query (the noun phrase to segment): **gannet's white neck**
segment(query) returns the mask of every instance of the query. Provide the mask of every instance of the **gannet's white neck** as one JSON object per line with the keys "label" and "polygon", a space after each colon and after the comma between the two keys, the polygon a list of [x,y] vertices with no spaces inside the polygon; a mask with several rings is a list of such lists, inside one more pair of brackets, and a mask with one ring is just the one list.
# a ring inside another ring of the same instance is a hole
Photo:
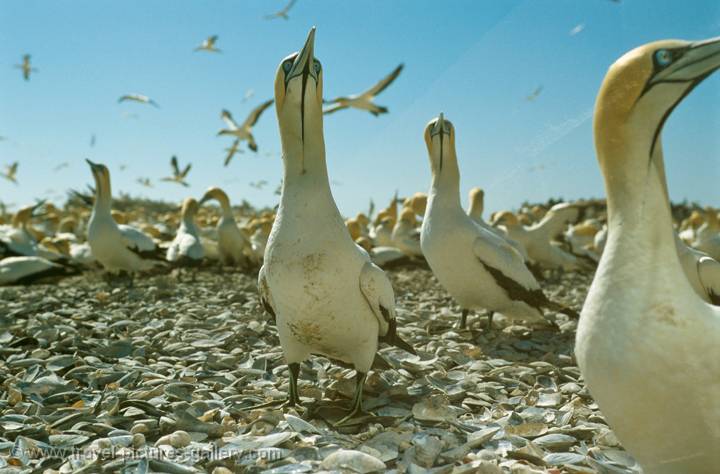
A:
{"label": "gannet's white neck", "polygon": [[96,192],[95,201],[93,207],[93,212],[97,215],[111,215],[111,207],[112,199],[111,186],[109,176],[99,176],[95,178],[96,186]]}
{"label": "gannet's white neck", "polygon": [[441,159],[437,161],[437,167],[433,169],[432,183],[428,197],[428,209],[431,205],[447,208],[462,209],[460,195],[460,176],[456,153],[445,150]]}

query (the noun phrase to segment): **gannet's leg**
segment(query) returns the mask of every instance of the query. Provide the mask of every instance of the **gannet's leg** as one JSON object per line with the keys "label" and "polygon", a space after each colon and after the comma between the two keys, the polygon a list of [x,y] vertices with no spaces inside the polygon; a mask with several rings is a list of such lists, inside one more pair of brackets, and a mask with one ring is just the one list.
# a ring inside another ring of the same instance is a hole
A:
{"label": "gannet's leg", "polygon": [[459,329],[465,329],[467,324],[467,317],[469,313],[469,309],[464,309],[462,310],[461,319],[459,325]]}
{"label": "gannet's leg", "polygon": [[368,374],[358,371],[356,373],[356,386],[350,413],[336,423],[335,426],[341,426],[353,418],[365,414],[362,410],[362,400],[364,385]]}
{"label": "gannet's leg", "polygon": [[290,363],[288,367],[289,367],[290,377],[289,397],[287,401],[287,406],[293,406],[300,405],[300,400],[298,392],[297,383],[298,378],[300,369],[299,363]]}
{"label": "gannet's leg", "polygon": [[493,311],[489,311],[488,314],[487,327],[485,328],[489,331],[492,330],[492,326],[493,318],[495,313]]}

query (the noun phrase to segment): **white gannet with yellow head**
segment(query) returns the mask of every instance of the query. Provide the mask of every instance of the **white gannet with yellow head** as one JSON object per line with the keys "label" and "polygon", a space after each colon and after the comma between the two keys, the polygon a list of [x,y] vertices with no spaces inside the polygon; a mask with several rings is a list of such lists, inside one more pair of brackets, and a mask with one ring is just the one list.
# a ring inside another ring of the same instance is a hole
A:
{"label": "white gannet with yellow head", "polygon": [[496,234],[504,239],[523,256],[523,259],[527,262],[529,261],[529,257],[525,248],[522,244],[515,240],[514,240],[501,230],[488,224],[483,218],[482,216],[484,209],[484,191],[478,187],[474,187],[469,192],[469,205],[467,213],[478,225],[491,232]]}
{"label": "white gannet with yellow head", "polygon": [[441,115],[426,126],[424,135],[429,155],[432,174],[432,183],[426,212],[422,227],[421,244],[423,253],[438,280],[463,309],[460,327],[465,327],[468,310],[485,308],[492,313],[497,312],[513,319],[522,319],[530,321],[542,321],[542,308],[546,307],[573,314],[570,310],[548,300],[531,272],[525,265],[523,257],[502,238],[478,225],[463,209],[460,202],[460,176],[455,147],[455,131],[453,125]]}
{"label": "white gannet with yellow head", "polygon": [[158,260],[163,258],[152,238],[134,227],[127,225],[118,225],[112,217],[111,208],[112,199],[110,175],[107,166],[86,160],[90,166],[96,185],[96,191],[93,208],[88,227],[87,239],[93,255],[106,270],[112,273],[123,271],[130,273],[141,271],[146,271],[158,264]]}
{"label": "white gannet with yellow head", "polygon": [[167,250],[166,259],[170,262],[183,266],[191,266],[198,265],[204,257],[204,250],[199,235],[199,230],[195,221],[195,217],[199,208],[198,202],[194,198],[188,197],[183,202],[181,212],[181,221],[174,239],[171,243]]}
{"label": "white gannet with yellow head", "polygon": [[238,265],[242,267],[246,267],[250,265],[250,261],[252,254],[252,249],[249,241],[243,232],[239,229],[231,207],[229,198],[223,190],[217,187],[211,187],[206,192],[201,199],[199,203],[201,205],[211,200],[215,200],[220,204],[221,212],[221,217],[217,223],[218,243],[218,249],[222,263],[229,265]]}
{"label": "white gannet with yellow head", "polygon": [[323,132],[322,93],[323,70],[320,63],[314,56],[314,27],[300,52],[288,56],[280,62],[275,81],[275,101],[283,153],[284,174],[280,206],[267,245],[258,283],[262,304],[276,319],[279,337],[290,370],[290,394],[288,403],[294,405],[299,402],[297,385],[300,363],[314,353],[351,364],[356,370],[356,388],[350,413],[337,424],[342,424],[361,412],[363,386],[381,340],[412,351],[396,334],[394,291],[388,277],[351,238],[331,193],[326,164]]}
{"label": "white gannet with yellow head", "polygon": [[677,250],[667,189],[660,137],[665,122],[675,107],[704,79],[720,67],[720,38],[699,42],[668,40],[645,44],[625,54],[610,67],[598,94],[594,116],[594,134],[598,161],[605,180],[608,209],[608,239],[582,312],[578,328],[575,353],[588,387],[610,425],[628,451],[651,473],[716,473],[720,459],[720,309],[705,302],[696,294],[682,269]]}

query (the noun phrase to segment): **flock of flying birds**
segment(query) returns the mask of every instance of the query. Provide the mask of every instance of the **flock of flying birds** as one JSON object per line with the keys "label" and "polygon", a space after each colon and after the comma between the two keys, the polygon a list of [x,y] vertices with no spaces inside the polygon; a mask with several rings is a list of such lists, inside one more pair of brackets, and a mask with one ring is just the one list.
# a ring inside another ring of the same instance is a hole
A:
{"label": "flock of flying birds", "polygon": [[[129,216],[113,215],[110,172],[106,166],[87,160],[95,183],[83,254],[48,248],[36,240],[30,225],[42,202],[19,210],[1,230],[0,282],[27,283],[41,276],[74,272],[83,257],[96,262],[112,275],[200,265],[208,251],[202,229],[214,221],[217,253],[222,261],[243,267],[259,266],[258,289],[262,305],[275,323],[290,375],[287,406],[302,405],[297,386],[301,363],[316,353],[355,367],[356,387],[349,414],[337,423],[338,427],[363,414],[363,388],[380,343],[413,353],[417,350],[402,339],[392,283],[383,269],[397,254],[425,260],[437,279],[462,310],[460,325],[465,327],[469,311],[486,310],[492,327],[492,314],[548,325],[546,310],[579,318],[575,353],[586,384],[621,442],[648,472],[669,473],[713,472],[720,463],[720,294],[720,227],[716,208],[676,223],[669,203],[661,139],[664,122],[681,100],[720,66],[720,38],[694,42],[667,40],[645,44],[625,54],[609,68],[598,94],[594,117],[595,146],[607,193],[606,208],[593,203],[563,203],[538,211],[537,222],[523,225],[528,216],[506,211],[495,214],[489,224],[482,220],[482,192],[474,189],[469,210],[462,209],[459,192],[460,166],[454,143],[460,138],[453,123],[441,113],[430,120],[423,132],[431,175],[430,192],[409,197],[398,214],[396,197],[371,223],[372,212],[345,220],[331,195],[323,136],[323,66],[315,56],[315,31],[313,27],[301,49],[281,60],[275,76],[273,100],[265,102],[240,126],[224,111],[228,128],[221,132],[254,145],[251,130],[261,112],[274,103],[281,138],[284,172],[279,208],[247,218],[241,231],[225,191],[213,186],[199,200],[189,197],[183,201],[180,217],[173,220],[174,236],[160,247],[158,224],[141,229],[119,222]],[[580,315],[545,295],[536,269],[595,269],[594,280]],[[352,107],[379,114],[384,111],[371,100],[401,73],[399,68],[364,94],[331,100],[336,109]],[[51,209],[56,219],[48,225],[76,240],[80,220],[73,216],[63,222],[60,210]],[[220,217],[211,222],[201,207],[210,200],[219,203]],[[171,180],[182,184],[190,168],[181,169],[175,158]],[[559,233],[569,242],[557,242]]]}

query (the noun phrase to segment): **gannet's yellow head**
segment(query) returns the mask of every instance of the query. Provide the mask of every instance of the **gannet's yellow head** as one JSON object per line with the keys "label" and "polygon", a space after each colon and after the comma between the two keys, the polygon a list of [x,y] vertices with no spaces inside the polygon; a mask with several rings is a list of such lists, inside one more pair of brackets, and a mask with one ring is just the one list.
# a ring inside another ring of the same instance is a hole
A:
{"label": "gannet's yellow head", "polygon": [[372,251],[372,243],[369,238],[362,236],[364,237],[359,237],[355,239],[354,239],[357,245],[358,245],[368,252]]}
{"label": "gannet's yellow head", "polygon": [[109,194],[110,188],[110,176],[108,168],[105,165],[93,162],[88,159],[85,160],[89,165],[91,169],[92,174],[96,184],[96,194],[102,193]]}
{"label": "gannet's yellow head", "polygon": [[433,175],[439,174],[443,169],[446,160],[450,156],[455,156],[455,136],[454,127],[451,122],[444,119],[442,112],[438,117],[430,121],[425,127],[424,136],[428,151]]}
{"label": "gannet's yellow head", "polygon": [[184,218],[194,218],[199,208],[198,201],[191,197],[189,197],[184,200],[182,204],[181,215]]}
{"label": "gannet's yellow head", "polygon": [[[314,49],[315,27],[309,33],[304,46],[299,52],[291,54],[282,60],[276,73],[275,86],[275,105],[284,146],[293,148],[298,151],[304,150],[306,144],[316,145],[310,142],[313,138],[322,137],[322,133],[307,133],[310,128],[322,131],[322,79],[323,75],[321,63],[314,56]],[[304,157],[292,157],[301,159]]]}
{"label": "gannet's yellow head", "polygon": [[408,208],[403,208],[400,214],[399,222],[400,222],[412,225],[413,227],[417,224],[415,213],[412,209]]}
{"label": "gannet's yellow head", "polygon": [[360,227],[366,228],[369,224],[369,220],[367,216],[363,213],[358,213],[356,217],[357,222],[362,226]]}
{"label": "gannet's yellow head", "polygon": [[499,225],[514,226],[519,225],[519,221],[515,214],[510,211],[500,211],[492,215],[492,226]]}
{"label": "gannet's yellow head", "polygon": [[346,226],[352,239],[354,240],[358,239],[361,235],[361,228],[359,223],[354,219],[347,219],[346,222]]}
{"label": "gannet's yellow head", "polygon": [[203,196],[197,205],[202,205],[206,202],[214,199],[215,200],[222,204],[225,203],[229,205],[229,199],[226,193],[221,188],[212,186],[208,189]]}
{"label": "gannet's yellow head", "polygon": [[629,142],[646,148],[648,161],[652,159],[663,125],[675,107],[703,80],[720,67],[720,38],[697,42],[675,40],[666,40],[649,43],[632,50],[624,55],[613,64],[606,75],[597,98],[594,119],[595,140],[598,151],[598,158],[606,176],[610,176],[619,169],[619,161],[630,155],[621,152]]}
{"label": "gannet's yellow head", "polygon": [[481,214],[484,207],[484,190],[478,187],[473,187],[469,192],[470,209],[474,209],[479,210],[480,214]]}
{"label": "gannet's yellow head", "polygon": [[111,213],[112,216],[114,221],[118,224],[122,224],[123,225],[128,224],[129,220],[127,214],[120,211],[114,210],[112,210]]}
{"label": "gannet's yellow head", "polygon": [[427,204],[427,194],[419,192],[413,195],[410,202],[410,206],[417,216],[424,216]]}
{"label": "gannet's yellow head", "polygon": [[44,205],[45,201],[41,201],[31,206],[26,206],[20,209],[14,214],[11,222],[13,227],[18,228],[22,227],[27,225],[35,214],[38,209]]}

